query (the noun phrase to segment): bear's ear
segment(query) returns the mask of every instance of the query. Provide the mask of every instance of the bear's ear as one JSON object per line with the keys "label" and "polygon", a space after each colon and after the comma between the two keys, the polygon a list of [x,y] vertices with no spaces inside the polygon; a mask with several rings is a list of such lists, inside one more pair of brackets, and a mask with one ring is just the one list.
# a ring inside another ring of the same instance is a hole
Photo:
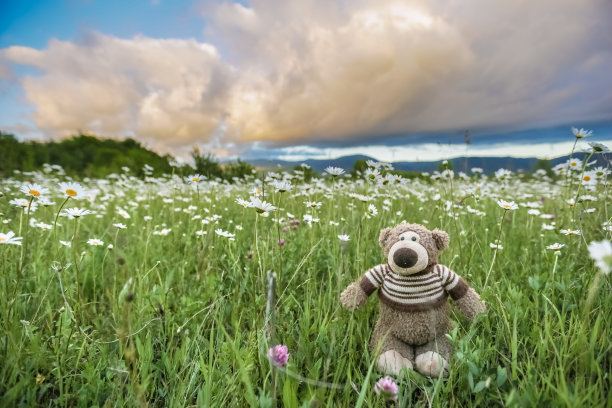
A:
{"label": "bear's ear", "polygon": [[436,229],[435,228],[432,232],[432,236],[436,245],[437,249],[440,251],[442,251],[448,248],[450,241],[449,234],[444,231]]}
{"label": "bear's ear", "polygon": [[379,243],[381,247],[381,248],[385,249],[387,244],[387,241],[391,233],[392,229],[393,228],[386,228],[382,230],[381,231],[379,237]]}

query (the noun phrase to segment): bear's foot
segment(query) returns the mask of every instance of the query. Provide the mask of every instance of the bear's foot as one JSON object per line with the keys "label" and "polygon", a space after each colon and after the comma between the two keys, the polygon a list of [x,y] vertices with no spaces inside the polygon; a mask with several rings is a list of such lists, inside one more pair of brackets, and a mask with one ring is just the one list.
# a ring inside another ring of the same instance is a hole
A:
{"label": "bear's foot", "polygon": [[441,375],[445,377],[449,376],[449,365],[447,361],[439,354],[433,351],[429,351],[424,353],[417,356],[415,360],[416,368],[418,372],[425,376],[432,377],[438,377]]}
{"label": "bear's foot", "polygon": [[395,350],[388,350],[380,355],[377,362],[377,366],[379,370],[384,373],[399,376],[402,369],[411,370],[413,369],[413,365],[411,361],[403,356]]}

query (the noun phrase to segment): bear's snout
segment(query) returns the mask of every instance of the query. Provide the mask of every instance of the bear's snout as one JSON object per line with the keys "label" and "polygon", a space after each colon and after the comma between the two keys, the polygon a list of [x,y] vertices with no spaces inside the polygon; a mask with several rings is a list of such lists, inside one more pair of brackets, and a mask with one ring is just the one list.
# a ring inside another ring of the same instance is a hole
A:
{"label": "bear's snout", "polygon": [[396,265],[402,268],[409,268],[413,266],[417,263],[418,259],[417,253],[413,250],[409,248],[398,248],[393,255],[393,260]]}

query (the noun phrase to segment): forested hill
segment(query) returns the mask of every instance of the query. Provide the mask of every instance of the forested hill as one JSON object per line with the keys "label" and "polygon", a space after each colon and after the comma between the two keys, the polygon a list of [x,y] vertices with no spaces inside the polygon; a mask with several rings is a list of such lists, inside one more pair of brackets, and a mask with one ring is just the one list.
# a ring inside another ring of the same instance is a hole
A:
{"label": "forested hill", "polygon": [[161,156],[154,152],[145,148],[138,142],[132,139],[127,139],[120,141],[109,139],[104,139],[82,134],[69,139],[58,141],[38,142],[34,141],[20,142],[11,134],[0,132],[0,175],[7,176],[12,175],[14,170],[27,171],[40,170],[45,163],[62,165],[67,174],[83,177],[103,177],[111,173],[120,173],[122,167],[128,167],[135,175],[142,176],[145,163],[154,168],[154,175],[171,172],[171,156]]}

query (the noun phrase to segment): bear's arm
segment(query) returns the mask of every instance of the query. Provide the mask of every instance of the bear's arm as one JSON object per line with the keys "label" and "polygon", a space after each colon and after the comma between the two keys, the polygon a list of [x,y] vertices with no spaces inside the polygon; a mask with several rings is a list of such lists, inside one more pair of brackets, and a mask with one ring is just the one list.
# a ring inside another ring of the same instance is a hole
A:
{"label": "bear's arm", "polygon": [[484,313],[486,309],[484,302],[481,300],[479,295],[474,289],[470,287],[464,279],[444,265],[436,265],[435,270],[441,278],[442,280],[443,287],[453,300],[455,305],[468,319],[473,320],[476,315],[480,313]]}
{"label": "bear's arm", "polygon": [[387,269],[386,265],[377,265],[377,266],[369,270],[358,280],[352,283],[344,290],[340,296],[341,304],[346,308],[350,310],[355,310],[361,307],[366,301],[369,295],[371,294],[382,285]]}

